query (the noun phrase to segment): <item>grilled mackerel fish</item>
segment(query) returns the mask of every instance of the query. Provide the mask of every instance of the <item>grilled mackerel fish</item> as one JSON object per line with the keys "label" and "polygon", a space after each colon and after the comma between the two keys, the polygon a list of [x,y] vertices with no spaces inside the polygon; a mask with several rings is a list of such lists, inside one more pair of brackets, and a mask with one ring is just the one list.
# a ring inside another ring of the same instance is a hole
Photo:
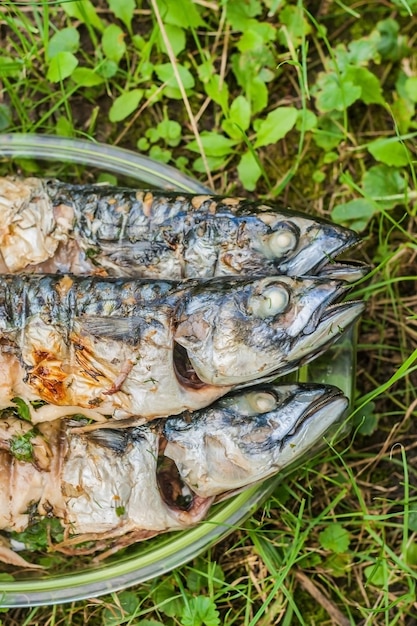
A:
{"label": "grilled mackerel fish", "polygon": [[320,219],[279,207],[273,208],[260,202],[212,195],[196,195],[150,190],[140,190],[102,185],[72,185],[55,180],[6,178],[0,178],[0,207],[2,214],[2,225],[0,231],[0,272],[22,272],[92,274],[145,277],[161,279],[202,278],[229,275],[286,275],[295,276],[311,274],[353,282],[365,274],[368,268],[361,264],[335,262],[335,257],[360,241],[358,235],[350,230]]}
{"label": "grilled mackerel fish", "polygon": [[50,403],[35,409],[29,404],[34,423],[83,411],[91,419],[102,421],[108,416],[120,419],[140,416],[144,421],[205,407],[234,388],[257,381],[268,381],[293,370],[322,354],[358,317],[364,308],[361,302],[333,303],[345,293],[345,283],[315,278],[272,277],[255,279],[228,278],[205,281],[161,281],[49,275],[2,275],[0,279],[0,408],[9,406],[16,395],[29,402],[38,401]]}
{"label": "grilled mackerel fish", "polygon": [[[340,390],[326,384],[259,385],[227,396],[208,408],[140,426],[121,429],[103,428],[85,433],[76,420],[60,420],[41,424],[37,427],[14,417],[0,418],[0,455],[2,487],[0,491],[0,530],[18,533],[45,516],[59,518],[65,530],[65,539],[54,548],[68,554],[104,551],[100,558],[125,546],[163,532],[192,526],[204,518],[213,502],[284,470],[324,444],[323,437],[331,434],[344,417],[348,402]],[[33,444],[29,458],[16,458],[17,441],[23,437]],[[17,559],[3,547],[0,557],[12,563]]]}

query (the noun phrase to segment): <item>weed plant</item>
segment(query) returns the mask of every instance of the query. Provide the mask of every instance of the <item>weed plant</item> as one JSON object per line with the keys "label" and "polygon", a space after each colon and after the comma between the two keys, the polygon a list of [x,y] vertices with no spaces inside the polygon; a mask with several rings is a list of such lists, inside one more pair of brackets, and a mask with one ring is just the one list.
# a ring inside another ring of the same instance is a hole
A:
{"label": "weed plant", "polygon": [[[416,277],[416,105],[417,101],[416,0],[357,2],[309,2],[282,0],[140,0],[2,1],[0,5],[0,130],[4,132],[44,133],[99,141],[136,150],[179,169],[222,194],[244,194],[330,218],[360,231],[365,242],[355,254],[373,267],[369,276],[355,287],[352,295],[368,302],[358,338],[358,368],[351,436],[311,460],[274,491],[263,509],[207,553],[170,574],[124,591],[66,605],[28,609],[3,609],[0,622],[6,626],[62,625],[66,624],[158,626],[229,626],[310,625],[409,626],[417,624],[417,473],[416,380],[417,358]],[[41,164],[25,160],[14,163],[13,171],[42,173]],[[10,162],[3,161],[0,172],[10,172]],[[92,173],[83,171],[82,181],[91,180]]]}

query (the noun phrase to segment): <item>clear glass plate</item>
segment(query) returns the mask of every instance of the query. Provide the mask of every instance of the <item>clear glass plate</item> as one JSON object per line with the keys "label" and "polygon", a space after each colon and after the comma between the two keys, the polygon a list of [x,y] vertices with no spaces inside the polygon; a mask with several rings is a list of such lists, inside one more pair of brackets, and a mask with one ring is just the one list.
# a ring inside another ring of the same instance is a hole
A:
{"label": "clear glass plate", "polygon": [[[99,564],[84,563],[73,560],[59,571],[53,573],[23,572],[13,581],[0,580],[0,607],[10,607],[44,605],[73,601],[97,596],[131,586],[161,575],[187,562],[223,538],[244,522],[265,500],[275,487],[295,466],[285,472],[263,483],[254,486],[214,507],[206,520],[192,529],[163,535],[132,546]],[[33,175],[64,175],[66,180],[76,180],[82,166],[116,176],[119,181],[128,181],[140,187],[154,187],[196,193],[206,193],[209,189],[171,167],[157,162],[131,151],[87,141],[51,136],[5,134],[0,136],[0,164],[24,161],[29,169],[39,167]],[[354,355],[354,331],[346,335],[321,358],[297,373],[298,380],[338,385],[350,399],[352,393],[352,384],[355,366]],[[337,431],[337,439],[345,434],[347,427],[344,422],[334,425],[329,436]]]}

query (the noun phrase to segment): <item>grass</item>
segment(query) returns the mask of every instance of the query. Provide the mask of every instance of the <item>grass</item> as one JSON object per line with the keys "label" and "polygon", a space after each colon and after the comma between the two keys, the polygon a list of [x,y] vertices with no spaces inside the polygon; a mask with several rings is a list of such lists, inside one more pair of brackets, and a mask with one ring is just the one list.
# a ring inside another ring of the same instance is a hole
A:
{"label": "grass", "polygon": [[[417,58],[415,50],[416,1],[311,3],[264,0],[152,0],[148,3],[131,0],[83,2],[3,2],[0,8],[0,129],[9,132],[43,133],[97,140],[141,151],[192,176],[219,192],[281,201],[295,209],[333,218],[362,232],[363,244],[354,254],[375,267],[368,277],[351,294],[368,302],[358,338],[358,369],[352,435],[312,460],[281,484],[246,524],[203,555],[170,574],[115,594],[53,607],[6,609],[0,614],[2,625],[124,624],[201,626],[334,625],[411,626],[416,623],[417,538],[416,389],[417,354],[416,285],[416,147]],[[24,173],[40,170],[35,162],[17,162]],[[10,171],[10,164],[4,162],[0,171]]]}

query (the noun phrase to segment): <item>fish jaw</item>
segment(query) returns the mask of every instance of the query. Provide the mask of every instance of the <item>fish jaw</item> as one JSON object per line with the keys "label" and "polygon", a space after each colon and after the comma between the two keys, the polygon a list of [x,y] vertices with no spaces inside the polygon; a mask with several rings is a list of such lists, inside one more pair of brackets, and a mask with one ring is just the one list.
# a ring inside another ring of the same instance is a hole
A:
{"label": "fish jaw", "polygon": [[275,377],[294,370],[303,362],[307,362],[320,355],[346,329],[356,320],[363,308],[361,303],[349,304],[338,310],[328,309],[331,304],[344,293],[346,286],[343,281],[331,281],[313,278],[299,279],[282,276],[236,282],[216,307],[207,294],[198,294],[193,299],[175,333],[175,340],[186,349],[189,361],[200,380],[212,385],[239,385],[256,380],[271,380]]}
{"label": "fish jaw", "polygon": [[324,221],[317,221],[299,216],[294,216],[292,220],[298,228],[300,233],[299,238],[299,244],[297,250],[290,256],[286,262],[280,264],[279,269],[284,273],[290,276],[302,276],[308,274],[318,274],[321,267],[348,249],[359,243],[360,239],[359,235],[352,230]]}
{"label": "fish jaw", "polygon": [[344,417],[349,401],[338,388],[327,385],[295,384],[291,385],[264,385],[226,396],[213,407],[197,412],[191,422],[182,417],[166,419],[163,432],[168,442],[164,454],[175,462],[182,480],[200,497],[208,497],[238,490],[265,479],[285,469],[305,456],[308,451],[319,446],[327,432]]}
{"label": "fish jaw", "polygon": [[337,261],[337,262],[330,260],[330,261],[320,266],[316,271],[316,275],[321,278],[331,280],[342,280],[348,283],[354,283],[363,278],[372,270],[371,266],[358,261]]}

